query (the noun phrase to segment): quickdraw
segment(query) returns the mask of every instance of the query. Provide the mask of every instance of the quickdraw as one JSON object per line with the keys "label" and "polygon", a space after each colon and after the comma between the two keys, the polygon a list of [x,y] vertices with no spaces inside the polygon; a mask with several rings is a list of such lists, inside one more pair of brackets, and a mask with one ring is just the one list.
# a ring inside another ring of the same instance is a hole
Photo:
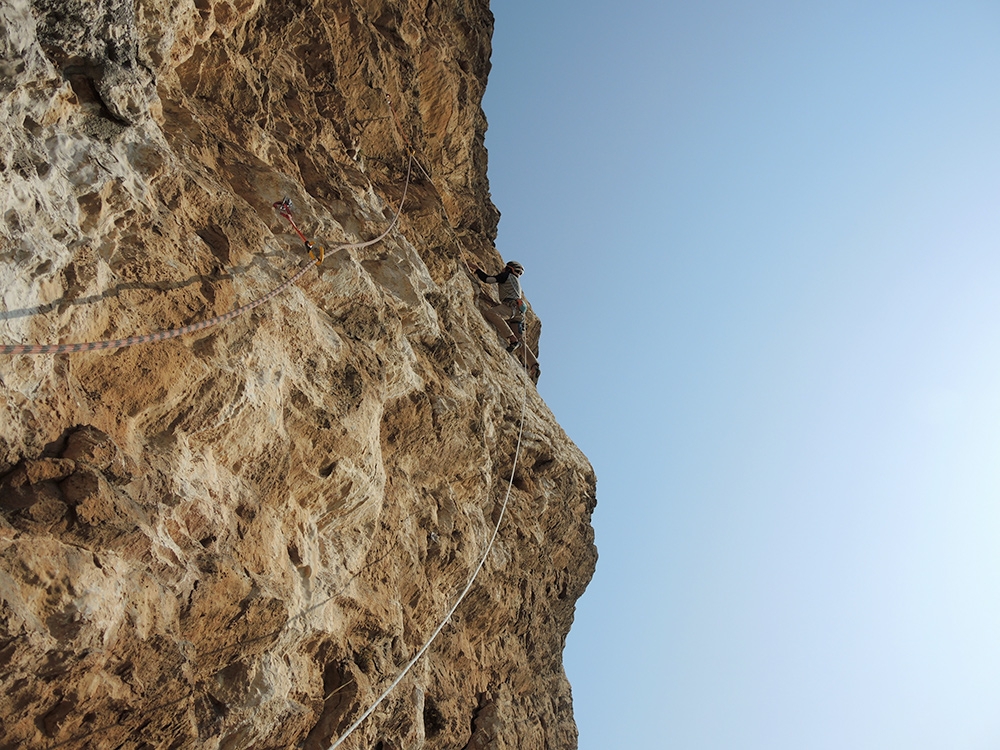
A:
{"label": "quickdraw", "polygon": [[316,245],[308,239],[298,227],[294,221],[293,216],[293,207],[290,199],[286,197],[280,202],[275,202],[272,205],[280,215],[287,219],[293,229],[302,240],[310,257],[314,259],[317,265],[321,264],[325,256],[325,247],[321,245],[317,250],[318,256],[313,252],[316,247]]}

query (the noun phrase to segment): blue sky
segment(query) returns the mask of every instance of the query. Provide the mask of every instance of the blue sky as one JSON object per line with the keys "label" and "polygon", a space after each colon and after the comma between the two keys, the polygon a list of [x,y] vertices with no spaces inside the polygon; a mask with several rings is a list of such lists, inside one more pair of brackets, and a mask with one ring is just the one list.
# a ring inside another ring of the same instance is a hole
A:
{"label": "blue sky", "polygon": [[993,2],[651,2],[496,0],[493,66],[485,100],[492,198],[502,213],[497,248],[527,266],[522,285],[543,322],[541,393],[598,471],[598,572],[581,602],[565,653],[583,750],[638,746],[697,750],[990,749],[1000,746],[1000,119],[1000,6]]}

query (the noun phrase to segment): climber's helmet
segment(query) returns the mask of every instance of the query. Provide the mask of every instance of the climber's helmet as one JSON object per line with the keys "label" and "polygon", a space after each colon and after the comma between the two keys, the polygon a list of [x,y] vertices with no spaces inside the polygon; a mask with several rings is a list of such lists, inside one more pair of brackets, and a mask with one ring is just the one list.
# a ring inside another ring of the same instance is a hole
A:
{"label": "climber's helmet", "polygon": [[505,266],[518,276],[523,274],[524,269],[522,265],[515,261],[508,261]]}

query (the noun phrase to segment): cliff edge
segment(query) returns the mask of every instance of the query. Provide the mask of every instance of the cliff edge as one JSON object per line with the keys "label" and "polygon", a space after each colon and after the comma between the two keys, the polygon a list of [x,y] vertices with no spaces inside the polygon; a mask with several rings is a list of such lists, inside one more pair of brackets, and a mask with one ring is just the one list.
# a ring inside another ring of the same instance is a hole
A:
{"label": "cliff edge", "polygon": [[[509,496],[499,534],[470,592],[424,655],[342,748],[508,750],[576,747],[576,729],[561,654],[576,604],[594,570],[595,476],[481,313],[488,294],[465,270],[466,262],[499,269],[480,104],[489,69],[492,17],[486,0],[6,0],[0,7],[0,344],[116,341],[210,321],[262,298],[304,269],[300,278],[273,298],[208,328],[106,350],[0,356],[0,748],[327,748],[375,701],[441,623],[482,558]],[[296,227],[326,253],[313,265]],[[528,341],[537,349],[540,325],[529,309]],[[288,197],[294,226],[273,205]]]}

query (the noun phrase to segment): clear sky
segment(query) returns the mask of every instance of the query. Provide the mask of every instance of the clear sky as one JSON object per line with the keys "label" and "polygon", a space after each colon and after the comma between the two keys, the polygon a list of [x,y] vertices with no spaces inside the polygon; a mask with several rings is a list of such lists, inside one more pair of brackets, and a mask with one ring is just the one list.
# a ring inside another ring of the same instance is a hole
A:
{"label": "clear sky", "polygon": [[591,459],[598,476],[598,572],[580,604],[565,654],[583,750],[642,747],[684,750],[996,750],[1000,745],[1000,2],[903,2],[494,0],[494,55],[486,101],[490,186],[501,215],[498,248],[527,267],[522,286],[543,321],[541,392],[566,430]]}

